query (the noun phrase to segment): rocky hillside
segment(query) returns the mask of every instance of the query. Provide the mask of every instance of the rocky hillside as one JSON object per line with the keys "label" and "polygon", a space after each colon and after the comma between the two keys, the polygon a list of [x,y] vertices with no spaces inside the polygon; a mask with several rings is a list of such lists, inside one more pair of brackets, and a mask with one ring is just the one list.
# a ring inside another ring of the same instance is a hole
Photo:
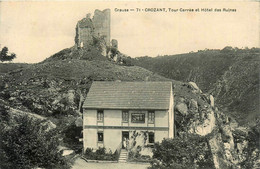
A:
{"label": "rocky hillside", "polygon": [[142,57],[133,59],[134,64],[140,66],[157,73],[165,77],[186,82],[192,81],[197,83],[202,90],[204,92],[212,94],[216,99],[217,106],[230,116],[235,118],[240,124],[245,125],[252,124],[252,120],[258,117],[260,108],[259,103],[259,60],[260,48],[242,49],[227,47],[221,50],[206,50],[202,51],[170,56],[159,56],[155,58],[147,57]]}
{"label": "rocky hillside", "polygon": [[[247,166],[257,166],[255,158],[259,157],[259,152],[256,148],[255,141],[250,140],[249,129],[241,127],[231,118],[229,118],[215,106],[213,95],[203,93],[194,82],[182,82],[168,79],[138,66],[123,66],[109,60],[104,56],[90,57],[89,51],[78,51],[70,48],[59,52],[43,62],[13,69],[2,75],[0,81],[0,101],[12,110],[19,110],[23,112],[28,112],[40,115],[52,121],[60,129],[68,123],[80,123],[81,115],[81,106],[87,94],[93,80],[110,81],[114,80],[129,81],[172,81],[174,87],[175,103],[174,101],[175,111],[175,119],[177,130],[177,136],[182,137],[188,134],[196,134],[202,137],[206,137],[205,149],[210,149],[211,153],[211,157],[204,158],[211,158],[214,163],[215,168],[235,168]],[[79,55],[75,55],[77,51]],[[252,163],[247,164],[248,161]]]}
{"label": "rocky hillside", "polygon": [[79,108],[80,98],[84,98],[93,80],[106,81],[116,80],[129,81],[158,80],[166,80],[166,78],[155,74],[140,67],[132,66],[121,66],[109,61],[104,56],[103,60],[89,60],[69,59],[59,60],[53,59],[53,61],[47,60],[41,63],[31,65],[23,68],[19,68],[9,72],[4,76],[2,76],[0,87],[2,89],[0,94],[2,98],[9,101],[10,105],[27,108],[35,113],[45,115],[50,115],[63,113],[70,114],[74,112]]}

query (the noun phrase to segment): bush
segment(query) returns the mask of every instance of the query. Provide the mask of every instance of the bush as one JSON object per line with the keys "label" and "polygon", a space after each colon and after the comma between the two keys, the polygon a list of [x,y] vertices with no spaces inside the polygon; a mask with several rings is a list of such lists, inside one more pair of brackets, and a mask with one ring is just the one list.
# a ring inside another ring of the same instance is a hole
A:
{"label": "bush", "polygon": [[96,160],[113,161],[117,161],[119,157],[119,154],[116,150],[113,154],[111,151],[111,149],[108,153],[106,149],[107,148],[102,147],[104,148],[99,147],[94,153],[93,150],[94,149],[88,148],[85,150],[85,154],[84,156],[88,159],[92,160]]}
{"label": "bush", "polygon": [[54,129],[46,131],[42,125],[40,120],[37,120],[27,116],[13,118],[15,121],[15,125],[9,126],[5,128],[1,126],[0,131],[1,138],[0,157],[1,161],[0,168],[21,168],[25,169],[30,168],[35,168],[39,167],[44,168],[69,168],[69,166],[65,159],[58,150],[58,146],[59,144],[58,140],[57,133]]}
{"label": "bush", "polygon": [[208,147],[206,138],[204,137],[200,137],[196,135],[190,135],[182,138],[178,137],[174,139],[165,139],[160,143],[155,143],[155,146],[153,152],[153,160],[151,163],[151,168],[166,168],[164,169],[173,168],[194,168],[195,166],[199,166],[196,168],[205,168],[203,169],[215,167],[214,166],[210,150]]}
{"label": "bush", "polygon": [[133,65],[131,57],[126,57],[122,59],[123,65],[128,66],[134,66],[134,63]]}
{"label": "bush", "polygon": [[80,135],[81,137],[82,127],[78,127],[74,124],[71,124],[73,125],[69,125],[64,131],[63,130],[64,136],[63,140],[65,144],[67,144],[69,148],[73,149],[75,152],[76,153],[81,153],[82,151],[83,146],[81,142],[79,141]]}

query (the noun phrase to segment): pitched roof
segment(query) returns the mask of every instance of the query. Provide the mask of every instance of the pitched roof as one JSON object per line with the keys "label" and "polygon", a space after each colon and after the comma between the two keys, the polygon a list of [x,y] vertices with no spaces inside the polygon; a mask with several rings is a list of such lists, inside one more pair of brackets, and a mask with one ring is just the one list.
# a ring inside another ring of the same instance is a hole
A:
{"label": "pitched roof", "polygon": [[165,110],[169,108],[170,96],[171,89],[172,85],[171,82],[114,82],[94,81],[87,95],[87,97],[83,105],[83,108],[110,109],[146,109]]}

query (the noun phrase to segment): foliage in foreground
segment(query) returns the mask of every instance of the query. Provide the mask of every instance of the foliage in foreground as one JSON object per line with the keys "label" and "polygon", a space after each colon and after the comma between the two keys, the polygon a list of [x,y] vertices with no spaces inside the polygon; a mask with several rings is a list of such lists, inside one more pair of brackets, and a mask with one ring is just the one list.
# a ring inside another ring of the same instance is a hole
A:
{"label": "foliage in foreground", "polygon": [[[20,168],[25,169],[41,167],[42,168],[69,168],[69,166],[62,155],[58,151],[58,147],[59,143],[58,141],[57,132],[53,129],[47,131],[46,127],[42,126],[41,121],[32,118],[27,116],[20,116],[11,121],[4,123],[7,125],[1,125],[0,132],[1,138],[0,157],[1,161],[0,168],[7,168],[5,169],[14,168]],[[1,118],[1,122],[5,119]]]}
{"label": "foliage in foreground", "polygon": [[178,137],[173,139],[165,139],[160,143],[155,143],[155,146],[153,152],[154,153],[153,158],[150,169],[186,169],[199,168],[203,169],[214,168],[214,166],[210,150],[208,147],[207,138],[196,136],[198,135],[191,135],[182,138]]}

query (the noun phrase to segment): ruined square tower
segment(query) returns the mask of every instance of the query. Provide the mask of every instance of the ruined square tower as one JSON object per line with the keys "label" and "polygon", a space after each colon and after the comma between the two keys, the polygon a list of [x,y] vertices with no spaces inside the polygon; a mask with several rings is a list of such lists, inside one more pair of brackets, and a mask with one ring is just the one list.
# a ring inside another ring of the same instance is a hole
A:
{"label": "ruined square tower", "polygon": [[96,36],[100,37],[104,37],[104,39],[106,43],[106,45],[109,45],[110,43],[110,14],[110,9],[106,9],[102,11],[98,10],[95,10],[93,18],[94,31]]}
{"label": "ruined square tower", "polygon": [[90,14],[88,14],[86,18],[84,18],[77,23],[76,29],[75,44],[79,47],[85,47],[89,45],[93,45],[94,43],[94,38],[97,38],[104,39],[105,43],[104,45],[106,46],[110,46],[110,18],[111,14],[110,13],[110,9],[106,9],[102,11],[98,10],[95,10],[94,15],[92,19],[90,18]]}

